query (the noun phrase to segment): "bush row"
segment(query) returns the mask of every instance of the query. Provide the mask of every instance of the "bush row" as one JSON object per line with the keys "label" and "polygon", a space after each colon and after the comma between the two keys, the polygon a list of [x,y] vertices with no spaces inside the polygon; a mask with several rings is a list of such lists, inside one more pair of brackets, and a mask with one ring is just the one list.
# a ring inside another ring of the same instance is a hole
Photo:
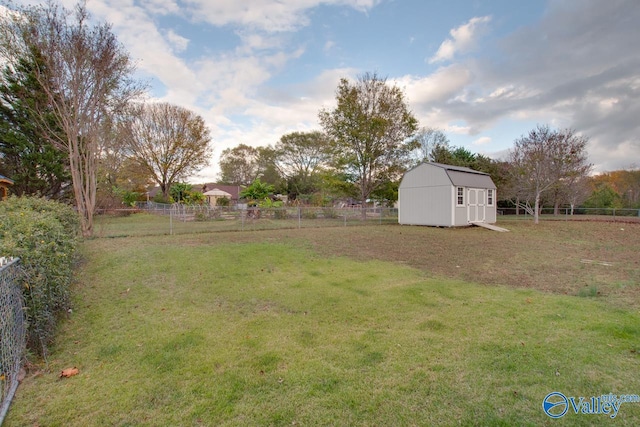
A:
{"label": "bush row", "polygon": [[0,203],[0,256],[20,257],[22,269],[24,273],[22,283],[27,319],[27,345],[33,351],[46,357],[47,348],[52,342],[58,318],[70,308],[69,288],[71,283],[72,271],[78,239],[79,223],[77,214],[67,205],[37,197],[12,197]]}

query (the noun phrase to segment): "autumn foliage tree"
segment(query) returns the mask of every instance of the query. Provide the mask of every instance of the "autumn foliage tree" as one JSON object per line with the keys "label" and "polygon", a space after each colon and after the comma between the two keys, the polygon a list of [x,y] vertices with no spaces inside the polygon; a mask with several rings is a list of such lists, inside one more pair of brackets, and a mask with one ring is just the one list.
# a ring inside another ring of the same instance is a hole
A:
{"label": "autumn foliage tree", "polygon": [[159,185],[165,199],[169,199],[169,192],[172,184],[185,179],[209,164],[210,145],[211,141],[210,132],[201,116],[185,108],[167,103],[149,103],[132,107],[130,119],[126,124],[129,133],[128,142],[129,156]]}
{"label": "autumn foliage tree", "polygon": [[399,179],[409,160],[411,145],[407,142],[417,129],[417,121],[409,109],[402,89],[387,83],[386,79],[374,74],[368,73],[360,76],[354,83],[344,78],[340,81],[336,93],[337,106],[331,110],[322,109],[319,114],[320,122],[325,132],[331,138],[333,162],[336,168],[353,177],[353,181],[358,189],[360,200],[363,206],[372,193],[392,181]]}

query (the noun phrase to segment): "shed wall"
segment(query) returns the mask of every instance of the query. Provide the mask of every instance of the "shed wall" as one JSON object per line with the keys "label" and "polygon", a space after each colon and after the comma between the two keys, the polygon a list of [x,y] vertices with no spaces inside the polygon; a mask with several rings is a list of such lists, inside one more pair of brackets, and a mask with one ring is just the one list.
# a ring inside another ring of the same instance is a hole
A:
{"label": "shed wall", "polygon": [[444,170],[439,168],[425,167],[418,167],[404,174],[399,190],[399,223],[409,225],[452,226],[452,188],[451,183]]}
{"label": "shed wall", "polygon": [[407,225],[419,225],[452,226],[451,195],[451,186],[440,186],[438,187],[418,187],[399,190],[399,223]]}

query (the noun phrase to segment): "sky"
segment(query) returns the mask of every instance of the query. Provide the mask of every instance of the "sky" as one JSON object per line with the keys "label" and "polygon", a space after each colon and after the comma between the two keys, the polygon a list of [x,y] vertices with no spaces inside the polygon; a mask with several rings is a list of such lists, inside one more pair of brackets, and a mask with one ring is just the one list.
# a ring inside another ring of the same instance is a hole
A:
{"label": "sky", "polygon": [[[335,94],[340,78],[355,79],[367,72],[376,73],[401,88],[420,126],[440,128],[454,145],[495,158],[504,158],[514,141],[540,124],[560,129],[570,128],[590,139],[587,148],[595,173],[640,167],[640,2],[636,0],[146,0],[87,0],[87,8],[94,18],[111,23],[113,31],[137,64],[137,76],[149,84],[149,97],[189,108],[203,117],[211,130],[213,153],[210,166],[189,179],[191,183],[216,182],[221,151],[242,144],[259,147],[275,143],[288,132],[319,130],[318,111],[335,107]],[[61,0],[70,9],[76,0]],[[25,5],[45,2],[20,1]]]}

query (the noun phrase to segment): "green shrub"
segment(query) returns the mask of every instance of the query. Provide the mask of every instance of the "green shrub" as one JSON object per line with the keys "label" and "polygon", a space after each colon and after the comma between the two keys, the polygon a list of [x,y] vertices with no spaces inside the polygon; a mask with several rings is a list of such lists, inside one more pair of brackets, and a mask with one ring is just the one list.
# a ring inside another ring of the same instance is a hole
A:
{"label": "green shrub", "polygon": [[332,207],[323,207],[322,209],[323,213],[323,217],[327,219],[335,219],[339,217],[339,214],[337,210]]}
{"label": "green shrub", "polygon": [[307,219],[317,219],[317,217],[318,215],[316,210],[312,208],[302,209],[302,218]]}
{"label": "green shrub", "polygon": [[57,317],[68,310],[70,305],[69,292],[76,246],[78,237],[79,223],[77,214],[68,206],[41,198],[25,197],[12,197],[0,204],[0,256],[20,257],[24,276],[22,285],[25,299],[28,325],[27,342],[29,348],[42,356],[46,355],[47,346],[51,344],[54,335]]}
{"label": "green shrub", "polygon": [[221,197],[216,200],[216,206],[221,206],[223,207],[230,206],[230,199],[226,197]]}

